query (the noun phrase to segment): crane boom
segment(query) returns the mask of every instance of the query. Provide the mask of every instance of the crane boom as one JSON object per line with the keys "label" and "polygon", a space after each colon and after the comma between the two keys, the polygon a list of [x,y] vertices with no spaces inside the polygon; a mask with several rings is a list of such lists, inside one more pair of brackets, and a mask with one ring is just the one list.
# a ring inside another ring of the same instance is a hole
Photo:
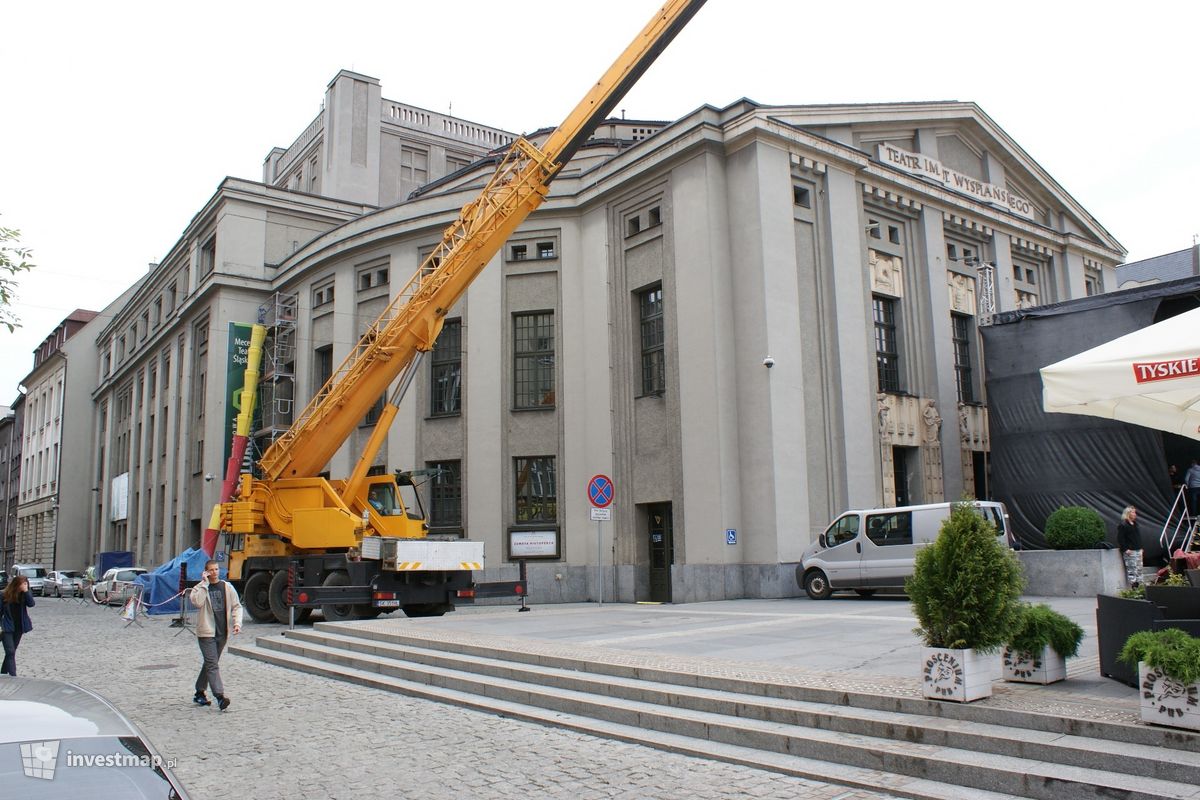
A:
{"label": "crane boom", "polygon": [[296,419],[292,426],[266,450],[260,462],[264,480],[316,476],[393,382],[418,353],[431,349],[440,331],[446,314],[513,232],[542,203],[556,174],[706,0],[668,0],[639,34],[540,148],[521,136],[514,142],[479,196],[463,207],[436,247]]}

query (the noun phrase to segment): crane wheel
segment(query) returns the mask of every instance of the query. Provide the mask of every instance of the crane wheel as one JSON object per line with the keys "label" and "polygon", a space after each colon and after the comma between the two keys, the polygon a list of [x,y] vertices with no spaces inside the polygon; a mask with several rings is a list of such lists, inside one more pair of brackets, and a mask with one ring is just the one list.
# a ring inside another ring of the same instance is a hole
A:
{"label": "crane wheel", "polygon": [[[288,576],[287,570],[280,570],[271,575],[269,597],[270,609],[272,613],[271,620],[284,624],[289,624],[289,607],[286,602],[285,598]],[[295,613],[295,622],[300,623],[306,622],[311,616],[312,608],[296,608]]]}
{"label": "crane wheel", "polygon": [[263,571],[252,574],[244,585],[243,594],[243,603],[248,613],[253,620],[260,623],[273,622],[275,618],[269,598],[269,593],[271,581],[271,573]]}
{"label": "crane wheel", "polygon": [[[354,604],[325,604],[320,607],[326,621],[332,622],[349,621],[357,618]],[[328,574],[323,582],[323,586],[347,586],[351,583],[349,575],[343,571],[336,571]]]}

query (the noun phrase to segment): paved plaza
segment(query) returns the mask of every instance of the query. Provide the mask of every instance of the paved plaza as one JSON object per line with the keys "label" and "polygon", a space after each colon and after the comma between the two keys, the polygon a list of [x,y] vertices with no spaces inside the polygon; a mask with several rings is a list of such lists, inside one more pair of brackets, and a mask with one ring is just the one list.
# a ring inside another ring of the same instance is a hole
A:
{"label": "paved plaza", "polygon": [[[166,758],[176,758],[175,771],[194,798],[381,798],[386,797],[477,798],[795,798],[819,800],[877,800],[887,796],[580,734],[416,699],[293,671],[229,654],[222,659],[222,671],[233,706],[225,713],[196,707],[189,701],[200,658],[192,633],[169,627],[170,618],[149,618],[141,626],[127,625],[115,609],[44,597],[31,612],[36,629],[23,640],[18,654],[19,674],[72,681],[103,694],[137,723]],[[706,619],[708,628],[746,627],[772,638],[781,626],[774,614],[838,609],[836,605],[797,601],[751,601],[671,607],[607,606],[540,607],[528,615],[497,608],[468,609],[438,620],[389,619],[392,625],[419,625],[430,632],[440,624],[463,630],[488,628],[494,633],[513,633],[508,625],[542,628],[553,638],[583,637],[596,646],[653,650],[655,645],[688,648],[688,642],[701,640],[679,629],[668,636],[646,628],[654,621],[682,619],[662,612],[683,612],[697,634],[695,619]],[[242,637],[277,634],[284,626],[248,623]],[[626,630],[618,635],[604,618],[616,620]],[[764,655],[775,651],[765,643],[754,650]],[[892,603],[891,608],[906,613],[907,603]]]}

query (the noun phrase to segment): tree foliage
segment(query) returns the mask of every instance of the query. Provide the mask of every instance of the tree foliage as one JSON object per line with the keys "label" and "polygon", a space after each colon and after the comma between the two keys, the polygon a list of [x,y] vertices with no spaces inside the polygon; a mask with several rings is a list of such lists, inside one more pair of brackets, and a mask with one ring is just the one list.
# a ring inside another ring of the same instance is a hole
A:
{"label": "tree foliage", "polygon": [[19,246],[20,231],[0,226],[0,325],[7,327],[10,333],[20,326],[19,319],[11,308],[16,298],[17,275],[22,272],[31,270],[35,265],[27,260],[32,256],[29,248]]}
{"label": "tree foliage", "polygon": [[905,583],[919,626],[915,631],[929,647],[994,651],[1006,643],[1019,622],[1020,596],[1025,584],[1020,564],[1013,552],[998,541],[995,526],[980,515],[971,503],[956,503],[934,542],[918,551],[913,574]]}

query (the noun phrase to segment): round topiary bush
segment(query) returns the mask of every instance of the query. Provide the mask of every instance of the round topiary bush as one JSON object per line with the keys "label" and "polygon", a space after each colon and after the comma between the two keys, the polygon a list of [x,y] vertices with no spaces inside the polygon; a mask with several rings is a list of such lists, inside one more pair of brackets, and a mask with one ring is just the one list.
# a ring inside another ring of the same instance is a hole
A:
{"label": "round topiary bush", "polygon": [[1105,527],[1102,519],[1096,511],[1087,507],[1074,506],[1059,508],[1048,517],[1045,524],[1045,536],[1050,547],[1057,550],[1092,549],[1105,540]]}
{"label": "round topiary bush", "polygon": [[955,503],[949,518],[943,524],[936,540],[930,545],[919,549],[915,559],[913,575],[906,581],[906,589],[920,627],[915,630],[928,647],[952,649],[974,649],[984,653],[995,650],[1008,641],[1021,619],[1020,595],[1025,585],[1017,555],[998,541],[995,526],[981,515],[970,502]]}

